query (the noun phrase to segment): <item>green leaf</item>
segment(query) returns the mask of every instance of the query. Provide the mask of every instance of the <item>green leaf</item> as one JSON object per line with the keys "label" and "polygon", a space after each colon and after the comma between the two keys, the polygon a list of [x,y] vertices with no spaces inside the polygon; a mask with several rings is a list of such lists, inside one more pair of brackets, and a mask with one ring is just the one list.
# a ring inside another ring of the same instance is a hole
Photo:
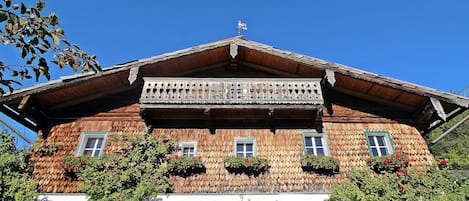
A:
{"label": "green leaf", "polygon": [[2,22],[8,19],[8,18],[5,12],[1,11],[0,12],[0,22]]}
{"label": "green leaf", "polygon": [[60,43],[60,40],[58,36],[56,34],[52,33],[51,35],[53,39],[55,47],[56,45],[57,47]]}
{"label": "green leaf", "polygon": [[56,13],[51,13],[49,16],[49,23],[53,26],[55,26],[59,24],[58,17],[54,14]]}
{"label": "green leaf", "polygon": [[5,0],[5,3],[6,7],[10,7],[11,5],[11,0]]}
{"label": "green leaf", "polygon": [[23,47],[22,50],[22,52],[21,57],[24,58],[26,57],[29,51],[27,47]]}
{"label": "green leaf", "polygon": [[45,8],[45,2],[38,1],[36,6],[39,11],[42,11],[43,8]]}
{"label": "green leaf", "polygon": [[21,3],[21,14],[25,14],[27,9],[24,3]]}
{"label": "green leaf", "polygon": [[16,71],[12,71],[11,74],[13,76],[18,76],[18,72]]}
{"label": "green leaf", "polygon": [[12,8],[15,10],[19,8],[20,6],[18,4],[14,4]]}
{"label": "green leaf", "polygon": [[64,34],[64,30],[61,28],[57,28],[55,31],[57,34],[63,36]]}

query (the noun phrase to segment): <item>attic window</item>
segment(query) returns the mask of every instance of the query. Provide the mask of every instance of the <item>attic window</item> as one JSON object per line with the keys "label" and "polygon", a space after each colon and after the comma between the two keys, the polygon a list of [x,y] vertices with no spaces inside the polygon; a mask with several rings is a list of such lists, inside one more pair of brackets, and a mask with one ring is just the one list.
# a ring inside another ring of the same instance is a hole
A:
{"label": "attic window", "polygon": [[236,156],[245,157],[250,157],[255,156],[256,141],[255,138],[235,138],[234,143],[234,148],[235,154]]}
{"label": "attic window", "polygon": [[196,156],[197,146],[197,142],[193,141],[183,141],[179,143],[179,153],[181,156],[185,156],[192,157]]}
{"label": "attic window", "polygon": [[389,132],[383,131],[375,131],[371,132],[365,132],[366,137],[369,150],[370,153],[372,157],[380,156],[384,156],[390,154],[392,154],[394,148],[390,137]]}
{"label": "attic window", "polygon": [[326,135],[325,133],[319,133],[312,131],[314,132],[305,132],[302,134],[305,154],[311,155],[322,156],[329,156],[329,151],[327,142]]}
{"label": "attic window", "polygon": [[81,135],[79,144],[75,155],[77,156],[88,155],[93,157],[97,157],[101,156],[104,149],[105,142],[107,137],[108,132],[85,132]]}

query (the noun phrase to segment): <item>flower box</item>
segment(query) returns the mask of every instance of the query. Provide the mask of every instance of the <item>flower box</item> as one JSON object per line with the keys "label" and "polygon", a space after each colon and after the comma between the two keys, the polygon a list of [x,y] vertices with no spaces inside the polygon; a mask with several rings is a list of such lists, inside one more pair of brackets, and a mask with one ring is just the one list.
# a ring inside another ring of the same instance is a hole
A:
{"label": "flower box", "polygon": [[224,160],[224,165],[227,170],[231,173],[235,173],[239,174],[243,173],[249,175],[258,175],[268,170],[270,167],[267,160],[262,158],[254,157],[248,157],[230,156]]}
{"label": "flower box", "polygon": [[86,156],[76,156],[78,157],[67,155],[61,161],[61,166],[64,171],[66,176],[72,179],[76,179],[80,173],[84,170],[86,164],[89,159],[89,156],[85,155]]}
{"label": "flower box", "polygon": [[378,173],[390,172],[394,173],[395,172],[399,169],[408,167],[410,161],[408,156],[401,152],[397,152],[390,155],[384,156],[373,157],[368,161],[368,165],[369,165],[371,169]]}
{"label": "flower box", "polygon": [[339,161],[335,158],[328,156],[305,155],[304,155],[302,159],[301,160],[302,169],[305,171],[313,171],[319,173],[330,174],[334,174],[339,172]]}
{"label": "flower box", "polygon": [[167,161],[168,161],[167,165],[168,171],[170,174],[177,175],[184,177],[190,176],[204,172],[205,172],[205,167],[202,161],[200,156],[194,157],[174,155],[173,155],[167,157]]}

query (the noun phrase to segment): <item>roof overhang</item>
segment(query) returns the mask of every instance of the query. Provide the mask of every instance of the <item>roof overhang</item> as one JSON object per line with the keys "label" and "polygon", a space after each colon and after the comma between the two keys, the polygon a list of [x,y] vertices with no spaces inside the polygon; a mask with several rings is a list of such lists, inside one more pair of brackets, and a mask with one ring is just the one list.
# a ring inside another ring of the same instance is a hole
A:
{"label": "roof overhang", "polygon": [[46,124],[47,119],[54,118],[53,114],[57,111],[96,99],[142,87],[143,82],[142,77],[172,77],[189,75],[196,72],[223,67],[234,68],[240,65],[267,72],[284,77],[297,77],[324,78],[323,86],[328,90],[332,90],[374,102],[413,114],[417,125],[423,131],[433,128],[469,108],[468,98],[364,71],[347,66],[283,50],[255,42],[246,40],[240,37],[235,37],[170,53],[117,65],[96,73],[88,73],[63,77],[49,82],[18,90],[3,96],[0,100],[1,105],[0,110],[17,121],[35,130],[39,129],[41,124]]}

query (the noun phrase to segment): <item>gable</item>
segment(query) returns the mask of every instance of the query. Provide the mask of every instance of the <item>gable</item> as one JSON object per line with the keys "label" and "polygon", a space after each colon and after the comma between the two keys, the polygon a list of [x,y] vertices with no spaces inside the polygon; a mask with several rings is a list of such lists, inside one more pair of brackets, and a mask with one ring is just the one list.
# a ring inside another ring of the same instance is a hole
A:
{"label": "gable", "polygon": [[60,79],[28,88],[22,89],[6,95],[0,99],[2,112],[33,129],[40,129],[41,125],[53,120],[54,115],[68,111],[72,111],[74,107],[119,94],[140,94],[143,84],[143,77],[295,77],[318,78],[323,79],[322,86],[325,96],[329,92],[344,94],[372,102],[390,108],[408,113],[413,118],[414,124],[422,131],[427,131],[452,118],[469,107],[469,99],[402,81],[381,76],[342,65],[329,62],[319,59],[282,50],[237,37],[149,58],[118,65],[104,70],[95,74],[86,74],[64,77]]}

